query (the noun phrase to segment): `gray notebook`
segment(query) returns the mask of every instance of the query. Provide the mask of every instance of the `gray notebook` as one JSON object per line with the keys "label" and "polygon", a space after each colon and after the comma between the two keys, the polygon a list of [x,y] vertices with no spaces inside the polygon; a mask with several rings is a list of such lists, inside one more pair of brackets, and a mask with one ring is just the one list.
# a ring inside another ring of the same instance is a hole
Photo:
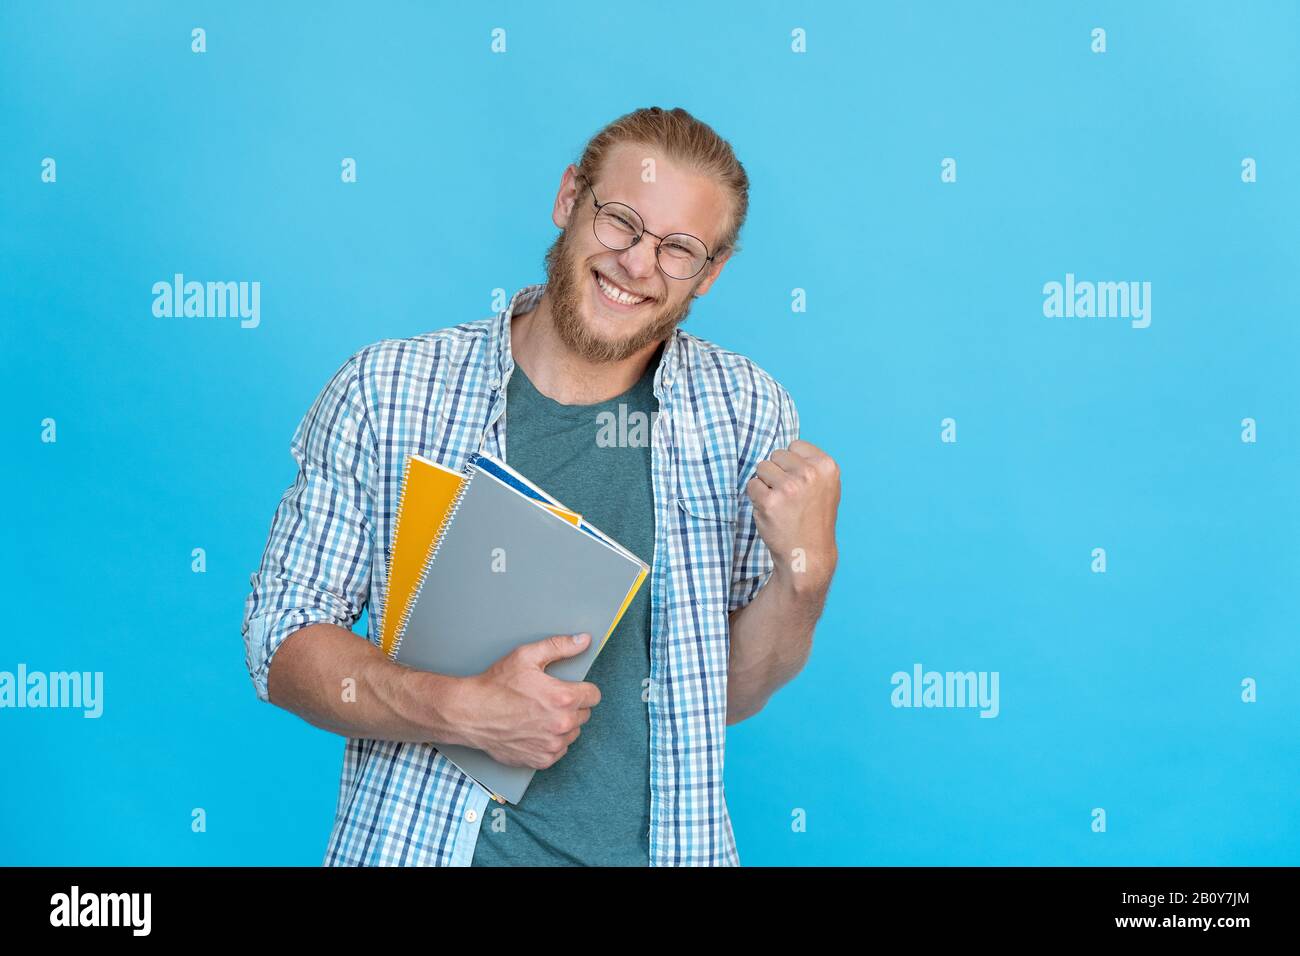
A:
{"label": "gray notebook", "polygon": [[[545,672],[563,680],[583,681],[605,642],[618,637],[609,633],[648,566],[590,526],[576,527],[483,468],[469,464],[465,482],[429,558],[403,628],[399,632],[393,659],[405,665],[452,676],[475,676],[521,644],[560,634],[590,633],[592,640],[582,654],[550,663]],[[505,766],[480,749],[434,743],[439,751],[492,794],[517,805],[536,772],[534,768]],[[501,463],[488,459],[497,470]]]}

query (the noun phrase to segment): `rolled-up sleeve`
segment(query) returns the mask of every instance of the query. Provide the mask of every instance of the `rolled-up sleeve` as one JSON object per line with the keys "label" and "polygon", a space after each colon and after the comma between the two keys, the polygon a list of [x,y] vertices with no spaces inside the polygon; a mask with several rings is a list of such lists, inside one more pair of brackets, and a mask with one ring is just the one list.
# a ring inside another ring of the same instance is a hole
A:
{"label": "rolled-up sleeve", "polygon": [[310,624],[328,622],[350,629],[360,616],[369,598],[377,460],[375,438],[360,382],[358,355],[351,356],[334,374],[300,422],[289,445],[299,470],[293,484],[286,490],[277,507],[260,565],[250,578],[251,590],[245,601],[242,627],[247,668],[259,699],[269,702],[268,673],[274,653],[291,633]]}
{"label": "rolled-up sleeve", "polygon": [[753,504],[745,490],[745,485],[754,477],[758,464],[769,457],[775,450],[788,447],[799,436],[799,419],[793,400],[785,389],[772,382],[775,391],[777,411],[774,423],[768,426],[765,439],[754,443],[755,454],[746,461],[742,469],[737,512],[735,547],[729,603],[729,612],[733,612],[749,604],[767,582],[774,567],[772,556],[767,546],[758,533],[753,511]]}

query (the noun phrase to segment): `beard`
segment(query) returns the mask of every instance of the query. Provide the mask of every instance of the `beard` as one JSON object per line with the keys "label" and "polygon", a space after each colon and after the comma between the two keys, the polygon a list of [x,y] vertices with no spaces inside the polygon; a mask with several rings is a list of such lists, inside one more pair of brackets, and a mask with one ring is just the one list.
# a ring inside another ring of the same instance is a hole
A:
{"label": "beard", "polygon": [[686,298],[681,304],[654,315],[638,329],[619,339],[606,339],[596,334],[588,324],[582,313],[583,294],[591,270],[576,258],[569,242],[569,230],[565,228],[546,252],[547,294],[550,298],[551,314],[556,332],[567,347],[590,363],[606,363],[623,361],[654,343],[662,341],[687,317],[693,300],[693,295]]}

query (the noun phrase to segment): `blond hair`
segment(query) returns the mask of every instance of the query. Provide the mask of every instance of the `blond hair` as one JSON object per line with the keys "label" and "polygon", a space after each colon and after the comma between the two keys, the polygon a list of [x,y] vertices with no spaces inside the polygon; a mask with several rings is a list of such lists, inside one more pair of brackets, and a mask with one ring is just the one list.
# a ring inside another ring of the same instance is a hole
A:
{"label": "blond hair", "polygon": [[710,127],[682,108],[664,110],[658,107],[638,109],[614,120],[592,137],[584,149],[578,164],[579,170],[594,182],[599,175],[610,150],[617,145],[631,143],[649,146],[663,153],[665,157],[695,173],[715,179],[732,198],[731,217],[715,249],[709,250],[715,255],[730,251],[739,251],[739,234],[747,216],[749,180],[743,166],[736,157],[731,146]]}

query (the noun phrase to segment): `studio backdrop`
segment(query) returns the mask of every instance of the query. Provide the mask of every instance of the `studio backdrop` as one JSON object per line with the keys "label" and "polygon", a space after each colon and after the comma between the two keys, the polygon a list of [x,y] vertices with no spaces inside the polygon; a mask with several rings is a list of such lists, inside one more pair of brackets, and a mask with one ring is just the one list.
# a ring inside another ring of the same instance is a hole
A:
{"label": "studio backdrop", "polygon": [[[276,505],[296,474],[288,441],[325,381],[358,348],[494,315],[522,286],[541,281],[559,177],[596,129],[638,106],[685,107],[729,140],[751,178],[751,209],[738,252],[683,328],[754,359],[792,394],[805,438],[834,456],[842,472],[838,570],[806,670],[726,738],[726,792],[742,864],[1300,864],[1300,654],[1297,650],[1300,247],[1300,16],[1294,3],[657,3],[576,3],[6,3],[0,6],[0,293],[6,520],[3,579],[11,613],[0,642],[0,864],[320,864],[333,818],[344,740],[257,699],[245,666],[240,617]],[[234,284],[224,314],[170,307],[189,282]]]}

